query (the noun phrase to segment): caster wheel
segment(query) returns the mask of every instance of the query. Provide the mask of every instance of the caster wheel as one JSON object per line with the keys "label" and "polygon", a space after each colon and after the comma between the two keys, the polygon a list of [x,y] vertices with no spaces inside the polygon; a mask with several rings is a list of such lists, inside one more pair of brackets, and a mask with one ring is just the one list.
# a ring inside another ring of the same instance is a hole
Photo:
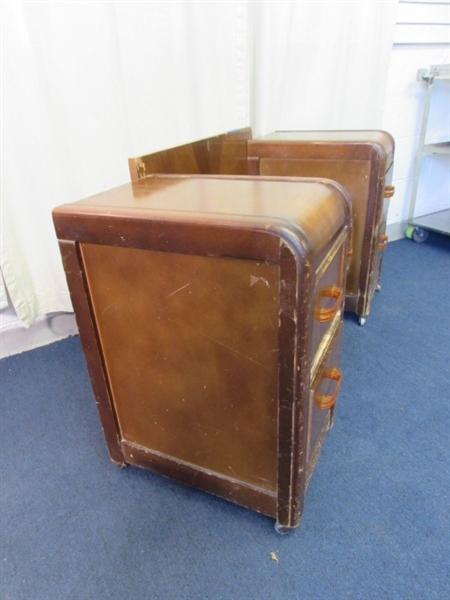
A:
{"label": "caster wheel", "polygon": [[366,322],[366,317],[360,317],[359,320],[359,324],[360,326],[364,326]]}
{"label": "caster wheel", "polygon": [[413,234],[414,230],[414,227],[410,226],[405,230],[405,234],[406,238],[411,239],[412,239]]}
{"label": "caster wheel", "polygon": [[381,286],[382,285],[378,284],[375,289],[375,292],[379,293],[381,290]]}
{"label": "caster wheel", "polygon": [[418,243],[421,243],[427,240],[429,236],[429,232],[419,227],[408,227],[405,233],[406,237]]}
{"label": "caster wheel", "polygon": [[281,535],[285,535],[289,533],[291,530],[291,528],[286,526],[284,526],[278,523],[275,523],[274,528],[277,533]]}

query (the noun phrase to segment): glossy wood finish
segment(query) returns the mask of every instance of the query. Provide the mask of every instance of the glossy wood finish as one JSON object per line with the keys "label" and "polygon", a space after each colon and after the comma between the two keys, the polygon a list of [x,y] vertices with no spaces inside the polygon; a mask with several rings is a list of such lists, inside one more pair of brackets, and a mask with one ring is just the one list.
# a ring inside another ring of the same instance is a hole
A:
{"label": "glossy wood finish", "polygon": [[247,175],[247,140],[251,138],[251,128],[244,128],[230,132],[146,155],[128,159],[131,180],[135,181],[148,175],[157,173],[172,174],[214,174]]}
{"label": "glossy wood finish", "polygon": [[[110,456],[117,464],[132,464],[149,469],[275,518],[279,530],[297,527],[302,513],[305,491],[333,415],[340,356],[340,345],[351,214],[346,196],[335,183],[258,177],[158,176],[144,178],[77,203],[56,208],[53,215],[89,371]],[[319,408],[318,399],[325,398],[326,408]],[[331,294],[330,288],[342,290]]]}
{"label": "glossy wood finish", "polygon": [[394,142],[391,136],[383,131],[287,131],[274,133],[248,141],[249,173],[256,175],[271,175],[291,177],[316,177],[332,179],[342,185],[348,192],[352,203],[353,221],[350,264],[346,287],[346,309],[357,313],[363,322],[369,313],[373,295],[378,288],[380,282],[382,258],[387,242],[385,235],[388,204],[393,192],[391,185],[394,155]]}
{"label": "glossy wood finish", "polygon": [[[118,424],[124,440],[134,445],[176,458],[182,462],[276,492],[276,454],[272,441],[276,435],[277,393],[278,312],[277,308],[278,266],[261,262],[163,252],[150,252],[140,249],[81,244],[81,251],[106,364],[110,377],[113,397],[128,399],[116,404]],[[128,325],[123,327],[124,314]]]}

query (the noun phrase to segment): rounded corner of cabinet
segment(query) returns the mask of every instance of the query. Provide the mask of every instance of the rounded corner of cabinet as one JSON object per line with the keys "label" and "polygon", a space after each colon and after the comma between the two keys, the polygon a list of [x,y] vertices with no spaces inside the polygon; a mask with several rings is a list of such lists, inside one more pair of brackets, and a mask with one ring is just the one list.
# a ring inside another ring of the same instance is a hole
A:
{"label": "rounded corner of cabinet", "polygon": [[302,228],[291,223],[284,223],[283,225],[278,227],[276,233],[279,241],[280,255],[288,253],[293,261],[298,265],[306,263],[312,260],[313,252],[312,245],[307,235]]}

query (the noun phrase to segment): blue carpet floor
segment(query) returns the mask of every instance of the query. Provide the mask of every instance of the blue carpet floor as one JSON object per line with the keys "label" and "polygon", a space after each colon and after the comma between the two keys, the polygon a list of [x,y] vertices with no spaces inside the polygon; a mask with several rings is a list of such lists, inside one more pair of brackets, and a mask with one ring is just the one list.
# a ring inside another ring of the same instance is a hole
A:
{"label": "blue carpet floor", "polygon": [[342,366],[344,378],[336,413],[335,427],[329,433],[307,494],[304,516],[299,528],[287,536],[275,534],[272,520],[137,468],[118,469],[108,459],[78,336],[1,361],[1,600],[201,600],[280,599],[305,600],[342,599],[443,600],[450,598],[449,455],[450,347],[450,238],[434,235],[421,245],[405,239],[389,244],[385,258],[381,293],[376,295],[367,325],[360,327],[352,314],[346,315]]}

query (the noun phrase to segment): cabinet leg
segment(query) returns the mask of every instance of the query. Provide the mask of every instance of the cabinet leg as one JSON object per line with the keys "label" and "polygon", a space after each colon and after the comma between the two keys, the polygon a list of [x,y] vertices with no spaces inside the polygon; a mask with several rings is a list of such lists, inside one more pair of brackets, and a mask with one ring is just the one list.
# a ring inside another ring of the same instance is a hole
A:
{"label": "cabinet leg", "polygon": [[285,535],[291,532],[293,528],[279,524],[277,521],[274,526],[275,531],[279,534],[281,535]]}

